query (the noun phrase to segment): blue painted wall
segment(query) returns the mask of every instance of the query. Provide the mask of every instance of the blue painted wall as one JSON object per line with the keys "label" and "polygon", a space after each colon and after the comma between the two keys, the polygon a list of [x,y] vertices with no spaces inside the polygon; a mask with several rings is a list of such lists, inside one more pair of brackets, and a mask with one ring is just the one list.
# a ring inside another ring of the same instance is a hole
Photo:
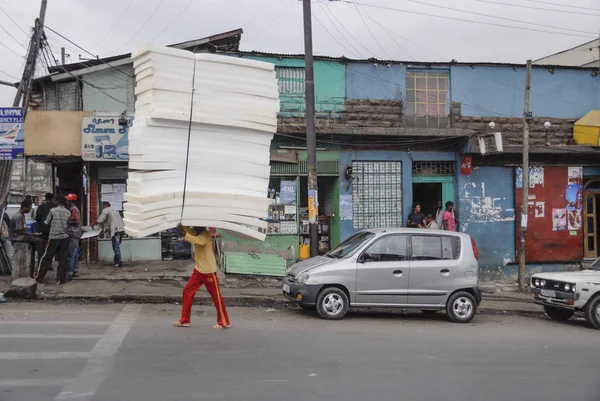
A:
{"label": "blue painted wall", "polygon": [[395,65],[388,67],[384,64],[360,63],[351,63],[346,66],[346,93],[347,99],[368,99],[391,100],[401,100],[405,98],[406,75],[406,70],[405,66]]}
{"label": "blue painted wall", "polygon": [[[462,116],[492,116],[499,115],[515,117],[521,117],[523,112],[525,73],[525,67],[517,67],[516,70],[511,67],[477,66],[473,67],[461,65],[451,67],[451,101],[462,102]],[[539,116],[559,118],[579,118],[592,109],[600,109],[600,79],[591,75],[591,71],[577,70],[556,69],[554,74],[550,73],[547,68],[538,68],[534,66],[532,73],[531,110],[535,116]]]}
{"label": "blue painted wall", "polygon": [[[411,210],[413,202],[412,179],[412,162],[432,160],[439,161],[457,161],[459,156],[455,153],[451,152],[413,152],[411,153],[399,151],[383,151],[358,150],[354,151],[340,151],[340,160],[340,194],[352,194],[352,186],[348,187],[349,182],[343,176],[346,166],[351,165],[353,161],[402,161],[402,205],[403,225],[405,225]],[[340,240],[343,241],[355,233],[352,220],[342,220],[340,226]],[[456,180],[454,183],[456,191]],[[456,203],[456,194],[454,199]]]}
{"label": "blue painted wall", "polygon": [[515,205],[514,172],[513,168],[495,167],[475,167],[470,176],[460,174],[457,176],[459,200],[458,204],[460,231],[470,234],[475,240],[478,247],[480,268],[483,278],[503,278],[506,273],[505,266],[515,260],[515,245],[516,241],[515,220]]}

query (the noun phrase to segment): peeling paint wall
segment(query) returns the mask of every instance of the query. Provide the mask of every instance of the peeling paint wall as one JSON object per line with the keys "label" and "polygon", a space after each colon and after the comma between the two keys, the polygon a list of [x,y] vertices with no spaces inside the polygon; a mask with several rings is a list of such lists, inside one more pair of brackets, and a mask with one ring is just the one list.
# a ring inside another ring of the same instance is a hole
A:
{"label": "peeling paint wall", "polygon": [[488,278],[489,274],[497,275],[505,270],[506,265],[514,261],[515,257],[515,205],[514,174],[512,168],[496,167],[475,167],[470,175],[457,175],[459,198],[458,202],[460,231],[468,233],[475,239],[479,252],[479,261],[482,280]]}

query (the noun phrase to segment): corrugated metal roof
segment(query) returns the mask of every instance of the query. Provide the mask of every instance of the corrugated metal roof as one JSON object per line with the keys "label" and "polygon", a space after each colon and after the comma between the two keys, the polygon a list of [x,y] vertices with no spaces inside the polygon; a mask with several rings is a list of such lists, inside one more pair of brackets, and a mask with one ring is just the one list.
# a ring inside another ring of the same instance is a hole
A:
{"label": "corrugated metal roof", "polygon": [[593,127],[600,127],[600,110],[593,110],[591,111],[590,111],[575,123],[575,125]]}
{"label": "corrugated metal roof", "polygon": [[[391,64],[414,65],[425,66],[432,65],[443,66],[454,65],[485,66],[526,67],[526,64],[503,62],[469,61],[462,62],[454,60],[450,61],[426,61],[404,60],[385,60],[373,58],[365,59],[357,59],[349,58],[344,56],[338,57],[318,55],[313,55],[314,60],[336,61],[343,63],[374,63]],[[230,54],[248,55],[263,57],[288,58],[304,58],[304,54],[295,54],[275,53],[263,52],[254,50],[250,51],[223,52],[223,53]],[[597,70],[597,67],[571,67],[556,65],[543,65],[537,64],[532,66],[535,68],[575,69],[588,70]]]}

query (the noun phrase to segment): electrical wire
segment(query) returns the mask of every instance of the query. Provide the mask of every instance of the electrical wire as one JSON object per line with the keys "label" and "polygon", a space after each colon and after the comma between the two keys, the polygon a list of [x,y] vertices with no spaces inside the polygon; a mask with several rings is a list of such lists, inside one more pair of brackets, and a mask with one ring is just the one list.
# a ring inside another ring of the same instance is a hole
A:
{"label": "electrical wire", "polygon": [[357,57],[359,57],[359,55],[351,50],[349,49],[332,34],[331,33],[323,23],[322,23],[314,12],[311,13],[313,17],[317,22],[329,35],[332,38],[342,47],[347,51]]}
{"label": "electrical wire", "polygon": [[111,27],[101,38],[101,39],[96,42],[93,46],[95,48],[105,39],[108,37],[108,36],[114,29],[118,24],[123,17],[131,7],[135,1],[136,0],[131,0],[127,6],[116,20],[115,22]]}
{"label": "electrical wire", "polygon": [[21,47],[25,49],[26,50],[28,50],[25,46],[14,37],[4,26],[0,25],[0,28]]}
{"label": "electrical wire", "polygon": [[190,0],[187,4],[178,15],[171,20],[171,21],[160,33],[150,40],[150,42],[152,42],[159,38],[161,36],[172,26],[175,21],[179,19],[196,0]]}
{"label": "electrical wire", "polygon": [[[364,57],[352,44],[344,35],[338,28],[334,21],[333,20],[329,15],[329,9],[325,7],[319,1],[318,5],[323,11],[323,12],[328,19],[339,34],[354,51],[360,58],[364,58]],[[340,24],[343,28],[344,26],[340,23]],[[339,23],[339,19],[338,22]]]}
{"label": "electrical wire", "polygon": [[287,5],[282,9],[281,13],[276,16],[269,24],[265,26],[258,32],[252,35],[248,38],[246,38],[246,41],[254,39],[261,35],[264,31],[271,27],[277,20],[282,17],[285,12],[289,9],[292,4],[295,4],[296,0],[289,0]]}
{"label": "electrical wire", "polygon": [[7,11],[5,11],[3,7],[0,4],[0,11],[2,11],[13,23],[18,28],[27,36],[29,37],[30,34],[28,33],[23,29],[22,29],[20,25],[16,23],[14,19],[9,15]]}
{"label": "electrical wire", "polygon": [[564,7],[594,11],[600,11],[600,9],[584,7],[557,3],[544,1],[536,0],[525,0],[529,2],[544,4],[549,5],[554,5]]}
{"label": "electrical wire", "polygon": [[[512,29],[554,34],[566,36],[583,37],[589,38],[593,36],[588,35],[554,31],[508,25],[504,25],[490,22],[479,21],[433,14],[401,9],[378,5],[361,3],[357,2],[361,6],[374,8],[386,10],[417,15],[426,16],[457,21],[489,26],[493,26]],[[343,2],[350,3],[350,0],[337,0]]]}
{"label": "electrical wire", "polygon": [[12,49],[2,42],[0,42],[0,46],[1,45],[14,54],[20,58],[24,58],[26,56],[17,53],[17,52]]}
{"label": "electrical wire", "polygon": [[352,1],[352,2],[356,10],[356,11],[367,30],[375,42],[387,57],[391,59],[391,57],[386,51],[377,39],[366,22],[363,16],[358,7],[357,3],[353,0]]}
{"label": "electrical wire", "polygon": [[112,51],[113,54],[117,53],[123,48],[127,46],[147,25],[154,16],[158,10],[164,2],[164,0],[160,0],[159,2],[150,15],[138,30],[126,42],[113,52]]}
{"label": "electrical wire", "polygon": [[18,80],[20,79],[2,70],[0,70],[0,72],[7,76],[7,77],[17,80]]}
{"label": "electrical wire", "polygon": [[593,16],[600,16],[600,14],[595,14],[579,12],[566,10],[552,9],[523,5],[489,0],[476,0],[476,1],[484,3],[513,7],[543,11],[554,12],[565,14],[578,15],[595,17]]}

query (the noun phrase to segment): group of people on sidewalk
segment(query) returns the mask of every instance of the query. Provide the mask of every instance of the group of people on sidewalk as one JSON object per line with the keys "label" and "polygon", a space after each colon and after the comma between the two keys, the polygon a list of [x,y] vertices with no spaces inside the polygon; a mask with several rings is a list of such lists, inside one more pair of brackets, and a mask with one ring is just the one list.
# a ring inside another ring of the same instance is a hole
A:
{"label": "group of people on sidewalk", "polygon": [[435,219],[432,214],[424,215],[421,211],[421,204],[416,202],[413,206],[413,211],[409,216],[407,226],[414,228],[440,229],[448,231],[456,231],[457,225],[457,221],[454,203],[451,201],[446,202],[444,210],[442,207],[442,201],[439,200]]}
{"label": "group of people on sidewalk", "polygon": [[[52,193],[46,193],[45,201],[36,211],[37,232],[29,233],[25,216],[31,212],[32,204],[30,199],[24,200],[21,204],[20,210],[11,217],[10,227],[12,242],[30,243],[34,248],[37,255],[37,268],[31,274],[36,281],[43,282],[48,271],[53,271],[52,264],[54,259],[58,259],[58,267],[56,277],[59,284],[63,284],[72,279],[79,276],[79,252],[81,239],[83,235],[82,217],[79,209],[76,204],[78,198],[76,194],[60,195],[55,197]],[[124,229],[123,221],[118,212],[111,208],[109,203],[105,202],[103,206],[103,211],[95,224],[101,225],[104,233],[110,231],[113,248],[115,254],[114,267],[123,267],[120,246]]]}

